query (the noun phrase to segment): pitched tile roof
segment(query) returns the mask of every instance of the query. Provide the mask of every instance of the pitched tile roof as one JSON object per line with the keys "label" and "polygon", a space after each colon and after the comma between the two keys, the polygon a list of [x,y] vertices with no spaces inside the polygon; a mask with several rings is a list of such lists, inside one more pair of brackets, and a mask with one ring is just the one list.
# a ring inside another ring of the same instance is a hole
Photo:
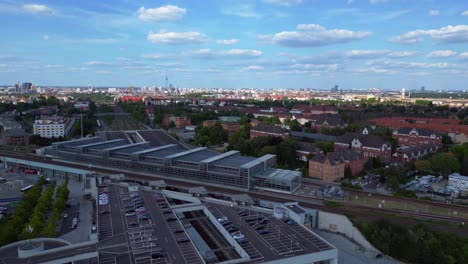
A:
{"label": "pitched tile roof", "polygon": [[385,143],[389,148],[391,145],[390,143],[385,141],[381,138],[377,136],[359,133],[347,133],[342,136],[337,137],[335,142],[338,143],[346,144],[350,144],[354,139],[358,139],[364,147],[381,148]]}
{"label": "pitched tile roof", "polygon": [[271,125],[260,124],[256,126],[252,128],[251,127],[251,131],[267,132],[270,133],[281,134],[288,133],[288,131],[281,128],[282,127]]}
{"label": "pitched tile roof", "polygon": [[441,134],[432,130],[428,129],[420,128],[400,127],[402,128],[397,129],[398,134],[409,134],[414,130],[421,136],[426,136],[428,137],[432,135],[441,136]]}

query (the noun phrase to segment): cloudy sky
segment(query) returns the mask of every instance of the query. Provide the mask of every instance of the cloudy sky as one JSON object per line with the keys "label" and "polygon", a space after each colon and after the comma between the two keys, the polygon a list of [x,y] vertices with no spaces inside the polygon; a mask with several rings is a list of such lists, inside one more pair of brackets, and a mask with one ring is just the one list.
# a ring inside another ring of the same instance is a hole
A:
{"label": "cloudy sky", "polygon": [[429,89],[468,89],[468,2],[459,0],[212,0],[184,0],[168,1],[146,0],[101,0],[24,2],[20,0],[0,0],[1,27],[0,56],[0,84],[30,81],[37,85],[58,85],[135,86],[164,85],[166,73],[172,85],[180,87],[322,88],[327,89],[336,84],[345,89],[353,88],[416,89],[424,85]]}

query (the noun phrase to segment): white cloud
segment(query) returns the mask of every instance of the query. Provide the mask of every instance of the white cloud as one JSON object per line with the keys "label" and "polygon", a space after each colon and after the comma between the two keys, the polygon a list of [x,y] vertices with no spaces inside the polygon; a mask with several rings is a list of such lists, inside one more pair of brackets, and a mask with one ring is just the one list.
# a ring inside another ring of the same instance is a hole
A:
{"label": "white cloud", "polygon": [[338,64],[296,64],[289,66],[289,68],[301,70],[323,70],[334,71],[338,69]]}
{"label": "white cloud", "polygon": [[47,35],[42,35],[42,39],[45,40],[49,40],[49,36]]}
{"label": "white cloud", "polygon": [[240,70],[245,71],[259,71],[264,70],[264,67],[263,66],[255,65],[251,65],[246,67],[245,67]]}
{"label": "white cloud", "polygon": [[427,57],[430,58],[445,58],[453,56],[457,54],[457,53],[451,50],[436,50],[438,51],[433,51],[428,54]]}
{"label": "white cloud", "polygon": [[143,58],[157,60],[166,60],[186,58],[203,59],[247,59],[260,57],[264,53],[258,50],[238,49],[233,49],[221,51],[214,51],[210,49],[200,49],[198,50],[190,50],[175,54],[176,53],[170,54],[146,54],[142,55]]}
{"label": "white cloud", "polygon": [[236,5],[230,5],[222,10],[222,13],[226,15],[230,15],[237,16],[245,18],[260,18],[263,16],[257,12],[252,4],[238,4]]}
{"label": "white cloud", "polygon": [[191,44],[202,43],[207,40],[207,36],[199,32],[163,32],[157,33],[149,32],[147,38],[151,42],[157,44]]}
{"label": "white cloud", "polygon": [[63,65],[53,64],[49,64],[44,67],[49,68],[62,68],[65,66]]}
{"label": "white cloud", "polygon": [[415,68],[422,69],[444,69],[457,68],[461,65],[447,63],[445,62],[435,63],[413,62],[409,62],[397,60],[377,60],[373,61],[370,61],[365,64],[381,68],[392,68],[415,69]]}
{"label": "white cloud", "polygon": [[463,60],[468,60],[468,52],[463,53],[459,54],[459,56],[458,57]]}
{"label": "white cloud", "polygon": [[367,73],[372,72],[370,73],[385,74],[394,74],[398,73],[398,72],[394,70],[381,68],[375,67],[372,67],[368,68],[357,68],[349,70],[352,72],[363,73]]}
{"label": "white cloud", "polygon": [[140,7],[138,11],[138,18],[141,20],[146,22],[151,21],[157,22],[174,21],[181,19],[187,12],[185,8],[181,8],[177,6],[171,5],[167,5],[156,8],[151,8],[145,9],[144,7]]}
{"label": "white cloud", "polygon": [[22,9],[26,12],[34,14],[51,15],[52,15],[56,12],[51,8],[47,7],[46,5],[34,4],[26,4],[22,6]]}
{"label": "white cloud", "polygon": [[417,52],[411,51],[393,51],[387,54],[387,56],[391,58],[400,58],[413,56],[417,54]]}
{"label": "white cloud", "polygon": [[460,14],[463,16],[468,16],[468,10],[466,10]]}
{"label": "white cloud", "polygon": [[297,5],[303,2],[303,0],[264,0],[264,2],[271,4],[284,6],[288,6]]}
{"label": "white cloud", "polygon": [[376,4],[385,3],[389,1],[390,0],[370,0],[369,2],[372,4]]}
{"label": "white cloud", "polygon": [[220,53],[229,56],[242,56],[253,57],[257,57],[262,55],[262,52],[258,50],[237,49],[233,49]]}
{"label": "white cloud", "polygon": [[388,51],[384,50],[351,50],[344,53],[345,57],[353,59],[359,59],[372,58],[384,55],[388,53]]}
{"label": "white cloud", "polygon": [[353,31],[341,29],[328,29],[316,24],[300,24],[296,27],[297,31],[285,31],[277,33],[273,35],[268,35],[260,36],[260,39],[272,42],[272,43],[284,46],[293,47],[307,47],[322,46],[334,44],[351,42],[362,39],[371,35],[371,32],[359,31]]}
{"label": "white cloud", "polygon": [[430,16],[438,16],[440,14],[439,10],[430,10],[429,13]]}
{"label": "white cloud", "polygon": [[230,45],[239,43],[239,39],[224,39],[220,40],[216,40],[216,43],[219,44],[226,45]]}
{"label": "white cloud", "polygon": [[89,61],[85,63],[85,65],[90,66],[113,66],[114,64],[109,62],[97,61]]}
{"label": "white cloud", "polygon": [[427,36],[431,37],[434,42],[441,43],[459,43],[468,42],[468,25],[454,25],[456,26],[448,25],[450,26],[443,27],[439,29],[423,30],[419,30],[411,31],[399,36],[390,39],[390,41],[401,44],[415,44],[423,41],[424,37]]}

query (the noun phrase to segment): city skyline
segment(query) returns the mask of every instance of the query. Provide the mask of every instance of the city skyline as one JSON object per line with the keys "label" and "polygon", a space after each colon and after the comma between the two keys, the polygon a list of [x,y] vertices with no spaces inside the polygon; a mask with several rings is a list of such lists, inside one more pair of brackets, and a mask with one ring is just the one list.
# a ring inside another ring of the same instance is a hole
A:
{"label": "city skyline", "polygon": [[0,9],[5,25],[0,31],[6,37],[0,45],[0,83],[15,83],[19,81],[30,81],[36,85],[60,85],[131,86],[165,85],[165,77],[176,87],[196,87],[311,88],[326,89],[338,84],[344,89],[357,89],[376,88],[397,90],[404,87],[409,90],[424,86],[431,90],[464,90],[468,75],[468,48],[468,7],[459,1],[350,0],[334,1],[292,0],[230,1],[170,1],[161,2],[145,1],[114,1],[110,4],[82,1],[78,4],[55,1],[25,2],[24,1],[0,1]]}

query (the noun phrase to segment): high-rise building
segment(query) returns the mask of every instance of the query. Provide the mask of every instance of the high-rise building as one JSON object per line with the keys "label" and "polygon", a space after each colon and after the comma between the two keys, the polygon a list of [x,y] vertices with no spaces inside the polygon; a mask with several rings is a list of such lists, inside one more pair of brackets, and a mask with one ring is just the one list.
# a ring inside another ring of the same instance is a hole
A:
{"label": "high-rise building", "polygon": [[336,92],[334,93],[338,92],[339,87],[337,86],[339,85],[334,85],[336,86],[332,87],[331,92]]}
{"label": "high-rise building", "polygon": [[21,86],[21,90],[24,91],[28,91],[32,89],[32,83],[26,82],[24,82]]}
{"label": "high-rise building", "polygon": [[424,94],[425,90],[425,86],[422,86],[421,88],[421,92],[423,92]]}
{"label": "high-rise building", "polygon": [[401,91],[401,99],[405,99],[405,92],[406,94],[405,88],[402,88]]}

